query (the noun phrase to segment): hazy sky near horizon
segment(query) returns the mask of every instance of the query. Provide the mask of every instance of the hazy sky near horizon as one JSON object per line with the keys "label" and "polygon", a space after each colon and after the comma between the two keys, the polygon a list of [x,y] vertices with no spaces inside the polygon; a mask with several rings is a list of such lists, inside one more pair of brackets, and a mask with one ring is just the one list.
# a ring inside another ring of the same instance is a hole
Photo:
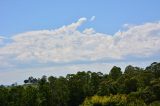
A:
{"label": "hazy sky near horizon", "polygon": [[78,71],[100,71],[106,73],[115,65],[120,66],[124,71],[124,67],[130,64],[144,67],[155,61],[159,62],[160,58],[160,7],[160,0],[131,0],[133,1],[125,0],[81,0],[77,1],[73,0],[7,0],[1,0],[0,3],[0,84],[10,84],[15,82],[22,83],[24,79],[28,78],[29,76],[40,77],[43,75],[49,75],[58,76],[65,75],[68,73],[74,73]]}

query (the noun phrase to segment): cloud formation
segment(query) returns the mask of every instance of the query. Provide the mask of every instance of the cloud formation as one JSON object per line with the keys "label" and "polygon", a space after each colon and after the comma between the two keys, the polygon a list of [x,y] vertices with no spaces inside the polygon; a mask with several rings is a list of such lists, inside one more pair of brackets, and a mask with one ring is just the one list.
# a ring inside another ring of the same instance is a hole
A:
{"label": "cloud formation", "polygon": [[147,23],[140,25],[132,26],[124,31],[119,31],[112,35],[101,33],[96,32],[93,28],[89,28],[82,30],[84,31],[79,31],[77,28],[83,24],[88,19],[84,18],[80,18],[77,22],[71,24],[54,30],[45,30],[33,31],[22,33],[15,35],[10,38],[11,41],[5,45],[0,46],[0,60],[5,60],[9,62],[30,62],[34,61],[42,63],[52,62],[57,63],[66,63],[78,61],[86,61],[109,60],[121,60],[126,58],[126,56],[145,57],[149,57],[155,55],[160,52],[160,23],[158,22],[151,23]]}
{"label": "cloud formation", "polygon": [[154,61],[146,61],[148,62],[142,61],[144,62],[115,62],[114,64],[112,63],[98,63],[86,64],[68,65],[64,65],[62,68],[61,66],[41,67],[29,68],[31,67],[25,68],[24,67],[22,72],[22,69],[13,69],[13,67],[11,71],[5,71],[0,73],[0,84],[9,85],[10,85],[14,82],[18,82],[18,84],[23,84],[23,80],[28,78],[30,76],[37,77],[35,78],[40,78],[44,75],[51,76],[66,76],[67,74],[76,73],[78,71],[92,71],[99,72],[99,71],[103,73],[109,73],[110,70],[114,65],[122,67],[121,68],[123,72],[126,66],[132,64],[130,65],[141,67],[145,67]]}
{"label": "cloud formation", "polygon": [[0,45],[2,43],[5,38],[6,37],[0,36]]}
{"label": "cloud formation", "polygon": [[96,17],[94,16],[92,16],[90,20],[90,21],[94,21]]}

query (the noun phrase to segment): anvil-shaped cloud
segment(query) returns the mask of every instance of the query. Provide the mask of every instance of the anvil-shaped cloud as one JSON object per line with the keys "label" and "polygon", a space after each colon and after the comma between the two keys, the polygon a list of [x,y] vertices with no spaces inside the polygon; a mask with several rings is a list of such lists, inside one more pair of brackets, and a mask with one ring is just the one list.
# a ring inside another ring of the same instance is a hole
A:
{"label": "anvil-shaped cloud", "polygon": [[[144,57],[148,57],[156,55],[160,52],[160,22],[146,23],[141,25],[129,26],[126,30],[117,32],[113,35],[109,35],[104,33],[100,33],[96,32],[93,28],[89,28],[82,30],[84,31],[79,31],[77,28],[83,24],[88,19],[84,18],[80,18],[77,22],[71,24],[54,30],[46,30],[32,31],[18,34],[11,37],[9,42],[0,46],[0,60],[4,65],[8,64],[12,65],[15,63],[27,62],[28,63],[35,61],[41,63],[53,62],[54,63],[67,63],[81,61],[86,61],[109,60],[121,60],[127,58],[127,56]],[[4,41],[1,38],[0,42]]]}

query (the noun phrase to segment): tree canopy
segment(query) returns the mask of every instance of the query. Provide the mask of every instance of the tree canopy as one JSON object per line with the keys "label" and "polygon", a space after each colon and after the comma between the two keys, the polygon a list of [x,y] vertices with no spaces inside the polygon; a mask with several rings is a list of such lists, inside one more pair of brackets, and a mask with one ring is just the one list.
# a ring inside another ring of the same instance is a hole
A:
{"label": "tree canopy", "polygon": [[144,69],[139,67],[135,67],[130,65],[125,68],[124,73],[122,72],[120,67],[115,66],[111,69],[109,73],[93,72],[89,71],[85,72],[85,71],[78,72],[75,74],[69,74],[64,77],[60,76],[60,77],[51,76],[47,77],[48,76],[43,76],[40,78],[34,78],[31,76],[27,79],[24,80],[24,84],[20,85],[14,84],[10,86],[6,86],[0,85],[0,106],[80,106],[78,105],[85,106],[160,106],[160,63],[154,62],[149,66]]}

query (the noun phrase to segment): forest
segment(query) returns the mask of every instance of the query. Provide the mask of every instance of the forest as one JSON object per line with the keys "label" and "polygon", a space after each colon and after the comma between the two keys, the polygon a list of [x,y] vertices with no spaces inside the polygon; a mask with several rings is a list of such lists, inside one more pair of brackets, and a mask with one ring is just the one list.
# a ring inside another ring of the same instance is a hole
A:
{"label": "forest", "polygon": [[24,85],[19,85],[13,84],[9,86],[0,85],[0,106],[160,106],[160,63],[154,62],[145,68],[136,67],[131,65],[127,66],[124,71],[119,67],[115,66],[107,73],[96,72],[88,71],[82,71],[75,74],[69,74],[64,77],[64,76],[57,77],[53,76],[43,76],[40,78],[35,78],[31,76],[27,79],[24,79]]}

